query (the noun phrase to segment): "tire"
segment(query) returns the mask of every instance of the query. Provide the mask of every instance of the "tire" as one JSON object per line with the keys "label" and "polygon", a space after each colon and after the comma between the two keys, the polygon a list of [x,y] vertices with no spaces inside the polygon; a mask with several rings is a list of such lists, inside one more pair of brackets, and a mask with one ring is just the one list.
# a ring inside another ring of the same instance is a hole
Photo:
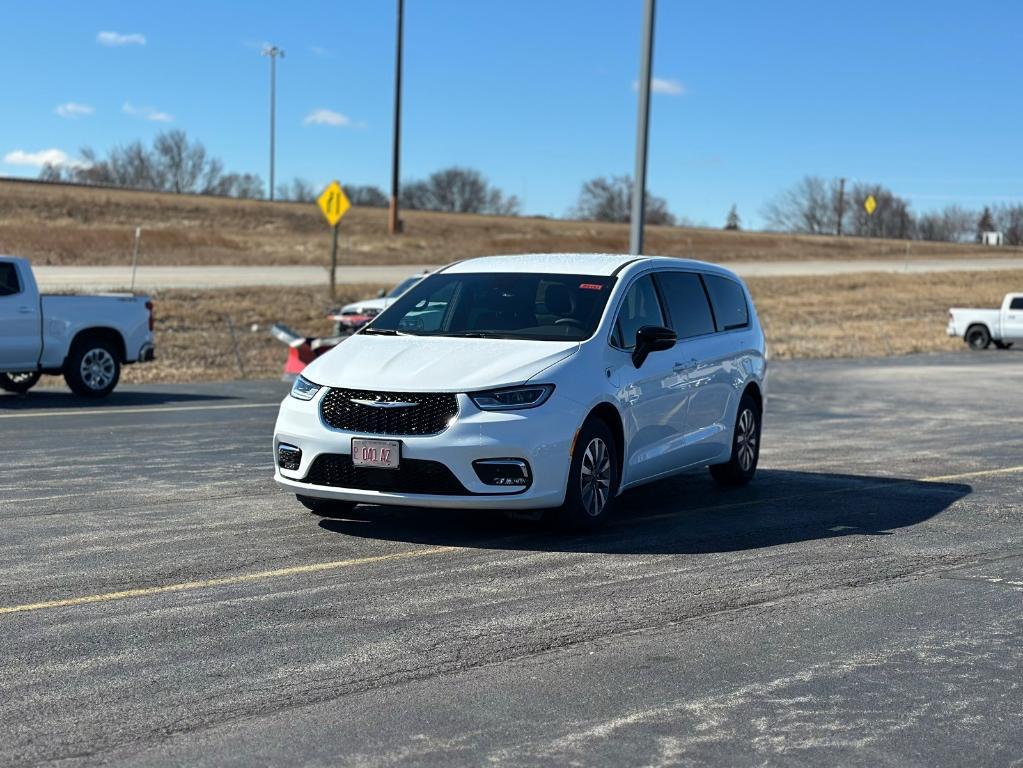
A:
{"label": "tire", "polygon": [[296,499],[309,510],[318,515],[326,517],[342,517],[350,513],[356,505],[354,502],[306,496],[302,495],[296,495]]}
{"label": "tire", "polygon": [[117,350],[112,343],[104,339],[83,339],[75,343],[65,363],[64,378],[70,389],[79,396],[91,398],[102,398],[108,396],[116,386],[119,380],[121,365]]}
{"label": "tire", "polygon": [[37,371],[28,371],[30,372],[6,373],[0,373],[0,388],[6,391],[20,394],[24,394],[30,389],[40,380],[41,374]]}
{"label": "tire", "polygon": [[564,529],[576,531],[594,531],[604,526],[613,514],[616,494],[619,486],[619,466],[616,446],[612,432],[605,422],[598,418],[591,418],[582,427],[576,440],[571,463],[565,501],[561,507],[557,509],[555,517],[558,524]]}
{"label": "tire", "polygon": [[737,412],[730,460],[723,464],[709,466],[710,474],[719,485],[725,487],[739,487],[747,485],[754,477],[758,463],[762,422],[761,411],[754,397],[747,392],[741,398]]}
{"label": "tire", "polygon": [[990,334],[987,328],[982,325],[974,325],[967,329],[964,339],[968,345],[972,350],[979,351],[987,349],[991,342]]}
{"label": "tire", "polygon": [[1013,346],[1013,342],[1009,342],[999,341],[996,340],[993,342],[997,349],[1002,350],[1008,350]]}

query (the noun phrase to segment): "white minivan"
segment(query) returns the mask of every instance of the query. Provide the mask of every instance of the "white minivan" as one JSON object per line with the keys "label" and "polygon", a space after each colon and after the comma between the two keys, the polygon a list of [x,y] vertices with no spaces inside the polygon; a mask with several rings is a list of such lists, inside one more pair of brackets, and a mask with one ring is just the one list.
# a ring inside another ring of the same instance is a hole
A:
{"label": "white minivan", "polygon": [[742,485],[751,481],[757,466],[766,390],[765,339],[747,288],[732,271],[699,261],[616,255],[546,254],[485,257],[454,263],[431,274],[400,297],[363,330],[308,366],[281,405],[274,436],[275,479],[309,508],[326,515],[342,515],[358,503],[430,507],[520,510],[553,509],[572,527],[596,528],[610,516],[617,495],[628,488],[706,465],[721,485]]}

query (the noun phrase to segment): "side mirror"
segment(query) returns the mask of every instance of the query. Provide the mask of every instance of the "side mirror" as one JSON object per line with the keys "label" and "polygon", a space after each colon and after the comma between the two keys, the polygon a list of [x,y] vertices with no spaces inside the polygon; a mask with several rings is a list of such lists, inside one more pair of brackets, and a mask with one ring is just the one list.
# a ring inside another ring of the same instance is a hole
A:
{"label": "side mirror", "polygon": [[377,298],[382,298],[386,297],[386,290],[384,289],[380,289],[377,294]]}
{"label": "side mirror", "polygon": [[644,326],[638,329],[636,336],[636,342],[632,356],[633,363],[636,368],[640,368],[648,355],[653,352],[668,350],[674,347],[677,340],[677,333],[669,328],[654,326]]}

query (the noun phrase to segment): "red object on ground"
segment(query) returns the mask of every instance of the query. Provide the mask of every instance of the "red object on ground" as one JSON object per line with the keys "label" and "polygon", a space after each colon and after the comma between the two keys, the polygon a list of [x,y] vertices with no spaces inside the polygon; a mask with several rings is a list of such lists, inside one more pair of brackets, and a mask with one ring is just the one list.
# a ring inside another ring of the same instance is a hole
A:
{"label": "red object on ground", "polygon": [[282,379],[287,380],[292,380],[302,372],[307,365],[321,355],[332,349],[344,340],[344,336],[318,338],[301,336],[283,324],[277,323],[270,330],[272,336],[288,346],[289,352],[285,364]]}

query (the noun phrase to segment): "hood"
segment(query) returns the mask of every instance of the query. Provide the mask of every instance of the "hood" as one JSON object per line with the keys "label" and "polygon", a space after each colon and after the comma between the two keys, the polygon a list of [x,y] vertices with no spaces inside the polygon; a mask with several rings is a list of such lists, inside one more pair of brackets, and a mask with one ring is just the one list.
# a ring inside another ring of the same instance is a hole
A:
{"label": "hood", "polygon": [[307,379],[324,386],[399,392],[466,392],[522,383],[575,352],[580,347],[577,341],[541,341],[498,339],[470,339],[443,337],[387,336],[370,336],[358,334],[347,339],[309,365],[302,373]]}
{"label": "hood", "polygon": [[341,308],[341,314],[348,313],[363,314],[369,311],[375,311],[380,312],[391,304],[395,299],[384,297],[363,300],[346,305]]}

